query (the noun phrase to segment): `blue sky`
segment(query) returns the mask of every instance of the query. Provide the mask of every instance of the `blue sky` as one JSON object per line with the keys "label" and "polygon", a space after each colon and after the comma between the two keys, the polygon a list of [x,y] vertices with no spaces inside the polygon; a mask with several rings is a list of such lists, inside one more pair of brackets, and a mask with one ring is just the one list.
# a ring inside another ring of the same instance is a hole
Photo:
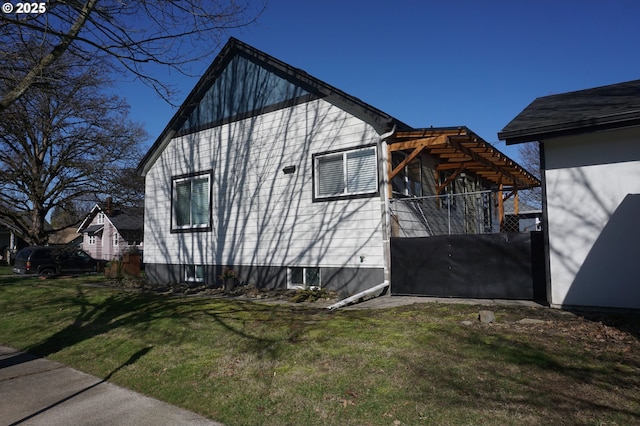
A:
{"label": "blue sky", "polygon": [[[518,161],[517,149],[497,141],[497,133],[536,97],[616,83],[640,78],[640,3],[636,0],[587,0],[435,1],[403,0],[388,1],[332,0],[268,0],[267,8],[256,24],[229,34],[334,86],[415,127],[466,126]],[[121,91],[132,106],[131,118],[144,125],[153,142],[173,115],[176,109],[161,100],[153,91],[138,84],[121,85]],[[178,76],[174,73],[154,75],[162,80],[174,83],[180,92],[175,101],[181,103],[198,79]],[[200,74],[210,63],[194,64],[193,73]],[[221,46],[213,46],[212,51],[216,54]]]}

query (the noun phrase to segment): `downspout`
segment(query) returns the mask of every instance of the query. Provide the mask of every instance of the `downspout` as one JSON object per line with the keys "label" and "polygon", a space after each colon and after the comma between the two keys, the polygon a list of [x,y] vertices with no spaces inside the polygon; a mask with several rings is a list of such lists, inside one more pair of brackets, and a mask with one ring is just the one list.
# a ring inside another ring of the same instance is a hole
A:
{"label": "downspout", "polygon": [[389,178],[389,173],[388,166],[389,162],[387,145],[386,140],[393,136],[396,132],[396,125],[394,124],[392,130],[381,135],[377,144],[380,165],[379,169],[382,173],[380,196],[381,211],[382,241],[383,245],[384,269],[383,275],[385,284],[390,288],[391,278],[391,258],[390,239],[391,233],[390,202],[388,194]]}
{"label": "downspout", "polygon": [[384,289],[390,288],[390,220],[390,202],[388,196],[388,182],[389,171],[387,166],[388,162],[387,153],[388,153],[386,140],[395,134],[396,130],[396,125],[394,124],[392,130],[381,135],[377,143],[379,171],[380,169],[382,176],[380,183],[381,226],[383,249],[383,274],[384,282],[342,300],[328,307],[331,310],[342,307],[368,297],[372,298],[380,295]]}

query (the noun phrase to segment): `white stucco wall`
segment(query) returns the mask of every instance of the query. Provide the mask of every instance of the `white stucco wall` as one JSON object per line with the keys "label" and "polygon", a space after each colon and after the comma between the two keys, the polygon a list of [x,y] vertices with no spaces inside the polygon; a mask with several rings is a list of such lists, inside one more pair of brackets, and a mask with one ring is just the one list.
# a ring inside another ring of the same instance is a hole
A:
{"label": "white stucco wall", "polygon": [[[174,264],[279,266],[304,266],[380,268],[383,264],[380,197],[319,202],[313,202],[312,154],[333,150],[375,144],[379,137],[372,127],[323,100],[316,101],[173,139],[146,175],[145,263]],[[171,177],[213,169],[212,196],[213,226],[210,232],[171,233]],[[281,169],[292,164],[296,166],[295,174],[284,174]]]}
{"label": "white stucco wall", "polygon": [[640,127],[546,140],[544,144],[551,288],[550,301],[553,305],[569,305],[626,308],[640,308]]}

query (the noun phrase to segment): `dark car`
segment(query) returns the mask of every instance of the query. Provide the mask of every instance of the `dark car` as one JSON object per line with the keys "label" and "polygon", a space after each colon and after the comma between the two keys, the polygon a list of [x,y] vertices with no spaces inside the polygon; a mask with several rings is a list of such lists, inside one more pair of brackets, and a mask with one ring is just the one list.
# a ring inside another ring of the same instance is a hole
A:
{"label": "dark car", "polygon": [[98,271],[100,262],[82,250],[66,247],[44,246],[30,246],[20,250],[16,255],[14,265],[12,269],[13,273],[26,274],[50,275],[63,274],[77,274]]}

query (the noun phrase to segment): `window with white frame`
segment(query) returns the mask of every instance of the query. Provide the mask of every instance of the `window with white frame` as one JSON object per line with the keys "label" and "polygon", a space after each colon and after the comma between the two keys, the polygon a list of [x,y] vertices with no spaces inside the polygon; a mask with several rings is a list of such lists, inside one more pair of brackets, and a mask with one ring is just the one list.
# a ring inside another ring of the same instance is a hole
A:
{"label": "window with white frame", "polygon": [[115,247],[117,247],[119,244],[119,234],[116,232],[115,232],[112,237],[113,245]]}
{"label": "window with white frame", "polygon": [[172,227],[174,230],[197,229],[207,229],[210,225],[210,174],[202,174],[185,177],[174,178],[173,183],[173,214]]}
{"label": "window with white frame", "polygon": [[320,269],[317,267],[288,267],[288,288],[309,288],[313,287],[317,288],[321,287],[321,278]]}
{"label": "window with white frame", "polygon": [[185,282],[204,282],[204,265],[184,265],[184,278]]}
{"label": "window with white frame", "polygon": [[95,234],[92,234],[88,235],[88,244],[91,245],[95,245],[96,243],[96,239]]}
{"label": "window with white frame", "polygon": [[97,223],[100,224],[104,224],[105,222],[105,214],[101,212],[97,214]]}
{"label": "window with white frame", "polygon": [[375,194],[378,189],[378,173],[376,147],[370,147],[331,153],[314,155],[315,191],[315,198],[319,199],[370,194]]}

